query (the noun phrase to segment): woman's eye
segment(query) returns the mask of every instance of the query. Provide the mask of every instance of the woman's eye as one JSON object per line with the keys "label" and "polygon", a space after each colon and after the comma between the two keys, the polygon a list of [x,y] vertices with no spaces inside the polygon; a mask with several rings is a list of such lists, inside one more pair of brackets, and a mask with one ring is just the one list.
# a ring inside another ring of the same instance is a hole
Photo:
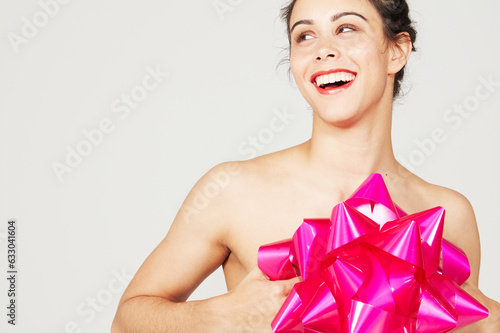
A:
{"label": "woman's eye", "polygon": [[351,26],[347,25],[343,25],[345,26],[340,26],[337,31],[338,33],[342,33],[346,32],[355,31],[355,28]]}
{"label": "woman's eye", "polygon": [[307,33],[303,33],[299,35],[296,40],[298,41],[296,42],[300,42],[314,38],[309,34]]}

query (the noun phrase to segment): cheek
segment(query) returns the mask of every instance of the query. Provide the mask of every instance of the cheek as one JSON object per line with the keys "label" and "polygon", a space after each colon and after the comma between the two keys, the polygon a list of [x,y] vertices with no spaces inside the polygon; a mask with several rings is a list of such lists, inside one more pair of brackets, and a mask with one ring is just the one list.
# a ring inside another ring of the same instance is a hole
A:
{"label": "cheek", "polygon": [[352,57],[361,61],[371,57],[375,52],[375,46],[370,41],[365,38],[357,38],[345,42],[343,45],[343,49]]}
{"label": "cheek", "polygon": [[290,55],[290,68],[293,76],[298,82],[303,77],[306,71],[307,67],[307,58],[302,55],[296,52],[295,52],[291,54]]}
{"label": "cheek", "polygon": [[381,73],[387,74],[388,69],[387,56],[380,51],[378,47],[368,44],[366,44],[361,47],[351,48],[347,51],[349,57],[359,66],[361,70],[367,71],[373,73],[373,75],[377,75]]}

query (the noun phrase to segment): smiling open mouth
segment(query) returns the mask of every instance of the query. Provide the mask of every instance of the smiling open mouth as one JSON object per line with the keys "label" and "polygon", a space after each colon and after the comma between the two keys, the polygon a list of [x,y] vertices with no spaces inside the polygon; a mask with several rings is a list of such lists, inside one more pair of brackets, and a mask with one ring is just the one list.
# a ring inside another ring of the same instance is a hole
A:
{"label": "smiling open mouth", "polygon": [[335,92],[343,90],[349,87],[356,77],[356,74],[342,70],[342,71],[331,72],[327,72],[319,73],[312,78],[312,82],[321,93]]}
{"label": "smiling open mouth", "polygon": [[317,76],[314,83],[320,88],[328,90],[337,88],[345,85],[354,80],[356,76],[354,74],[343,72],[335,73]]}

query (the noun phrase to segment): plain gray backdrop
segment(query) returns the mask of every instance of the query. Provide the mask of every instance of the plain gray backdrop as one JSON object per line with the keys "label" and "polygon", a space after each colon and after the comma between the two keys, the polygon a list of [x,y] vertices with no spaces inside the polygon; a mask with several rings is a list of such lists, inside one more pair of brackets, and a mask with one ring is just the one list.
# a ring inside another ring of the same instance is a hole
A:
{"label": "plain gray backdrop", "polygon": [[[179,207],[194,183],[213,166],[227,160],[242,160],[295,145],[308,139],[311,131],[311,112],[287,73],[287,65],[276,67],[286,53],[285,27],[278,18],[281,0],[159,1],[78,0],[4,1],[0,2],[0,265],[6,271],[6,232],[8,218],[18,220],[18,326],[9,326],[3,309],[0,330],[10,332],[107,332],[125,286],[149,253],[164,238]],[[404,86],[405,96],[395,101],[393,139],[397,158],[426,180],[462,192],[474,205],[482,242],[481,290],[499,301],[500,204],[500,130],[500,64],[498,2],[486,0],[466,2],[413,0],[410,4],[418,31],[417,52],[411,57]],[[226,292],[223,276],[219,269],[191,297],[199,300]],[[294,114],[281,131],[269,131],[269,123],[279,112]],[[0,304],[7,304],[7,281],[3,277],[0,281]],[[251,137],[258,137],[258,147],[251,151]]]}

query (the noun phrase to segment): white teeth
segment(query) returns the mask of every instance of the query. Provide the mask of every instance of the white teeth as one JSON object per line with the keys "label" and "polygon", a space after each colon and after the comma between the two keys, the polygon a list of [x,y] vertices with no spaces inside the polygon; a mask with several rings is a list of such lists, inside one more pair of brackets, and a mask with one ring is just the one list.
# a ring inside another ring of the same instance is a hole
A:
{"label": "white teeth", "polygon": [[344,72],[339,72],[337,73],[333,73],[316,77],[315,81],[317,86],[326,85],[326,84],[340,82],[340,81],[347,82],[351,81],[355,79],[355,75],[350,73]]}

